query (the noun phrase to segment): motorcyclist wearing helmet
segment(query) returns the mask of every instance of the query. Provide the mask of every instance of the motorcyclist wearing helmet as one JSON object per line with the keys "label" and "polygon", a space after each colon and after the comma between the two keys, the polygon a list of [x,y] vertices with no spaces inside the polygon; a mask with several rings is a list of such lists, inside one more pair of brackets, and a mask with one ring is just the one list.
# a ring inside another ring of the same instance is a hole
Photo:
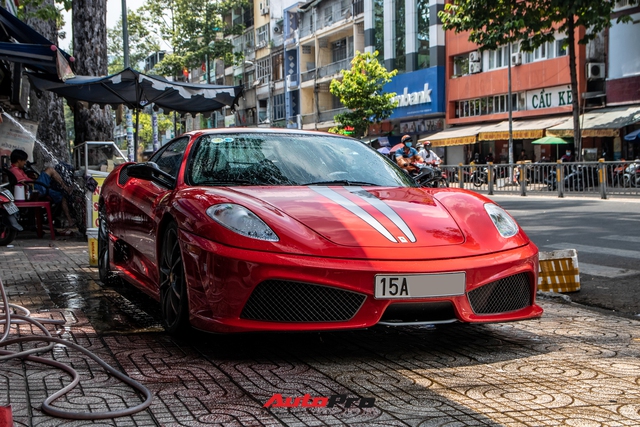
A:
{"label": "motorcyclist wearing helmet", "polygon": [[424,161],[416,149],[412,147],[412,140],[410,135],[404,135],[401,140],[402,147],[395,151],[395,158],[398,165],[403,169],[409,172],[414,172],[419,169],[411,164],[414,163],[423,163]]}
{"label": "motorcyclist wearing helmet", "polygon": [[441,158],[433,151],[431,149],[431,141],[425,141],[424,144],[418,143],[417,149],[419,149],[418,154],[425,162],[433,164],[437,166],[441,164],[442,162]]}

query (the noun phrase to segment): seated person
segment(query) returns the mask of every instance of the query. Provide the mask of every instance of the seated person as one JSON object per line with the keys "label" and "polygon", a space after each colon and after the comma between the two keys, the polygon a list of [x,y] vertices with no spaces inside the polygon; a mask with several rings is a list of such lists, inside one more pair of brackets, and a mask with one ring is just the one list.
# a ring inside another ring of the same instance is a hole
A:
{"label": "seated person", "polygon": [[18,183],[33,183],[36,190],[42,194],[47,194],[51,197],[53,204],[61,204],[65,216],[69,227],[73,226],[74,222],[69,212],[67,201],[62,192],[56,190],[51,187],[54,182],[58,184],[66,194],[70,194],[72,190],[63,180],[56,170],[51,167],[45,168],[35,181],[26,174],[24,170],[29,155],[25,151],[18,149],[14,149],[10,156],[11,165],[8,170],[14,175]]}
{"label": "seated person", "polygon": [[403,147],[395,151],[395,158],[398,165],[403,169],[409,172],[413,172],[419,170],[411,163],[423,163],[424,161],[415,148],[412,147],[411,136],[409,135],[404,135],[401,140]]}

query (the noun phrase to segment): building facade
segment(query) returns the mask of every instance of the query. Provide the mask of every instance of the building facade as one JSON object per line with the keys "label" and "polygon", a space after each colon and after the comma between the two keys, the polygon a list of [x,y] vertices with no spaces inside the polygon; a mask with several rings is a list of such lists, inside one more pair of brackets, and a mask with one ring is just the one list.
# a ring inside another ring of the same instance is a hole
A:
{"label": "building facade", "polygon": [[[529,160],[557,160],[557,147],[530,144],[535,140],[547,135],[562,137],[568,142],[564,148],[574,149],[571,85],[566,35],[556,33],[554,41],[545,44],[530,52],[521,51],[518,42],[489,52],[468,41],[468,34],[450,31],[446,33],[447,58],[446,62],[447,87],[446,130],[433,136],[433,144],[447,147],[447,152],[467,163],[476,157],[482,161],[490,152],[497,162],[517,161],[517,154],[524,150]],[[620,138],[639,117],[633,104],[638,102],[638,96],[631,100],[629,86],[638,85],[638,69],[629,76],[622,77],[622,68],[633,68],[620,63],[630,60],[629,55],[637,57],[637,47],[630,50],[629,40],[640,35],[637,23],[615,24],[609,32],[601,34],[586,45],[576,44],[576,65],[579,103],[581,115],[582,159],[595,160],[606,153],[610,160],[623,156]],[[509,126],[513,140],[513,159],[509,155]],[[576,40],[584,35],[585,28],[577,28]],[[509,102],[512,110],[512,119],[509,124]],[[509,82],[511,82],[511,96],[509,99]],[[628,14],[634,8],[628,7]]]}

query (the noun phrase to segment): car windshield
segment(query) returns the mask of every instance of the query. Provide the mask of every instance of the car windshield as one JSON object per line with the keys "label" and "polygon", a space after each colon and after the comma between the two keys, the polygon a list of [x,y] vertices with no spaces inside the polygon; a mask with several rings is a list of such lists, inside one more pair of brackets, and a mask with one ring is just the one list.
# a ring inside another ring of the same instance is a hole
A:
{"label": "car windshield", "polygon": [[280,186],[318,185],[370,185],[396,187],[415,186],[414,181],[405,173],[386,158],[367,146],[355,140],[338,136],[283,133],[268,133],[247,133],[207,135],[200,137],[196,144],[195,152],[191,156],[187,181],[193,185],[257,185]]}

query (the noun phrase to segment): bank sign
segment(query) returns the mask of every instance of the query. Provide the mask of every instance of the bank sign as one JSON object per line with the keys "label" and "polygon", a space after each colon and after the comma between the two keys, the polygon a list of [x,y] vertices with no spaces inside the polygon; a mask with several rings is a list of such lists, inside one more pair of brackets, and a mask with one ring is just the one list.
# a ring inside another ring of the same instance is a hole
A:
{"label": "bank sign", "polygon": [[545,88],[526,92],[527,110],[536,110],[556,107],[571,106],[572,104],[572,99],[571,86],[568,85],[564,86],[560,86],[549,88]]}
{"label": "bank sign", "polygon": [[393,99],[399,102],[390,118],[395,119],[441,113],[444,113],[445,104],[444,99],[445,92],[444,87],[444,67],[434,67],[396,75],[392,80],[383,87],[385,93],[395,92],[397,96]]}

